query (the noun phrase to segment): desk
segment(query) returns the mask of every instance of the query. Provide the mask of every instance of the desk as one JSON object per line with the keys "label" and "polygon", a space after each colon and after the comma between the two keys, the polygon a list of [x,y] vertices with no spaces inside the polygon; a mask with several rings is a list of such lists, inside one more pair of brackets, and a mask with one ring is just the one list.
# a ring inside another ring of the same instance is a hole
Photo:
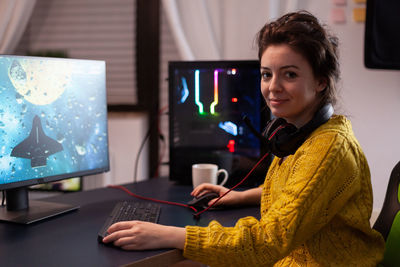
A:
{"label": "desk", "polygon": [[[119,266],[124,265],[135,266],[135,262],[143,266],[146,262],[150,267],[152,262],[172,263],[183,259],[179,250],[169,249],[146,251],[124,251],[115,247],[106,246],[97,242],[97,233],[117,201],[132,199],[133,198],[121,190],[110,188],[103,188],[94,190],[65,194],[45,199],[49,201],[79,205],[80,209],[30,225],[22,225],[0,222],[0,265],[9,267],[20,266],[55,266],[59,267],[66,266],[70,267],[89,266]],[[250,215],[259,218],[259,207],[251,207],[235,209],[210,211],[202,214],[200,220],[194,220],[191,209],[161,203],[161,210],[159,223],[169,225],[178,226],[195,225],[206,226],[211,220],[215,219],[225,226],[233,226],[239,218]],[[159,199],[185,203],[191,199],[190,194],[191,186],[177,185],[166,178],[155,178],[147,181],[125,185],[128,189],[135,193],[150,197],[154,197]]]}

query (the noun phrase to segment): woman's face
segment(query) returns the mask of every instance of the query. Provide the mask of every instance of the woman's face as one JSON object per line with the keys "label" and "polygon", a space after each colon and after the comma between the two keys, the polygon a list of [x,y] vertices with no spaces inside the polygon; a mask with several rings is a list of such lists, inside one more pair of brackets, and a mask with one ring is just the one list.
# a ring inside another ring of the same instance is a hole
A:
{"label": "woman's face", "polygon": [[271,45],[265,50],[261,58],[261,90],[268,106],[274,116],[282,118],[298,127],[302,126],[311,120],[319,103],[318,94],[325,88],[326,84],[315,78],[311,67],[307,60],[300,54],[296,52],[287,45],[282,44],[280,45]]}

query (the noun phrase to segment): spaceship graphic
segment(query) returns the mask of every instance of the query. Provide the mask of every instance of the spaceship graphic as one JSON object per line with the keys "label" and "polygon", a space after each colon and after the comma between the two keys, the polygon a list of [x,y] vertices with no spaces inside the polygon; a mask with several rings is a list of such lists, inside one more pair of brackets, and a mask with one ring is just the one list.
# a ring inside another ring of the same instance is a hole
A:
{"label": "spaceship graphic", "polygon": [[26,158],[31,160],[31,166],[32,168],[36,167],[47,166],[47,157],[53,154],[63,150],[62,145],[58,142],[45,134],[42,127],[40,118],[36,115],[33,119],[32,128],[30,133],[28,137],[20,143],[14,147],[11,153],[11,156],[14,157]]}

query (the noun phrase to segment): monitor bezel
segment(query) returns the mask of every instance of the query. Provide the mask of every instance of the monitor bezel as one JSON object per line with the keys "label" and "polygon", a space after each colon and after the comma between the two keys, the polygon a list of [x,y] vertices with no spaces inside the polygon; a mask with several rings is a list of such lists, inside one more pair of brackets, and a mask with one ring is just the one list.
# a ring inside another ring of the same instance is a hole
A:
{"label": "monitor bezel", "polygon": [[108,165],[107,167],[88,170],[77,172],[71,173],[71,175],[63,175],[65,174],[59,175],[49,176],[41,178],[34,178],[27,180],[19,181],[11,183],[0,184],[0,190],[6,190],[21,187],[30,186],[47,183],[52,182],[60,181],[66,179],[78,177],[82,177],[92,175],[108,172],[110,170],[109,157],[108,158]]}

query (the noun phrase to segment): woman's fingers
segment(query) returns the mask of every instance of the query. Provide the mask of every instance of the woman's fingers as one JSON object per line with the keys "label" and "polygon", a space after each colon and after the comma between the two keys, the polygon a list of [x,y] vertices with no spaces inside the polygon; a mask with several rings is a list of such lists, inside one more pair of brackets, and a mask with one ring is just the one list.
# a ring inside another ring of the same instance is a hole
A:
{"label": "woman's fingers", "polygon": [[219,194],[223,188],[222,186],[212,184],[208,183],[204,183],[194,188],[194,189],[191,193],[191,195],[197,197],[209,192],[215,192]]}

